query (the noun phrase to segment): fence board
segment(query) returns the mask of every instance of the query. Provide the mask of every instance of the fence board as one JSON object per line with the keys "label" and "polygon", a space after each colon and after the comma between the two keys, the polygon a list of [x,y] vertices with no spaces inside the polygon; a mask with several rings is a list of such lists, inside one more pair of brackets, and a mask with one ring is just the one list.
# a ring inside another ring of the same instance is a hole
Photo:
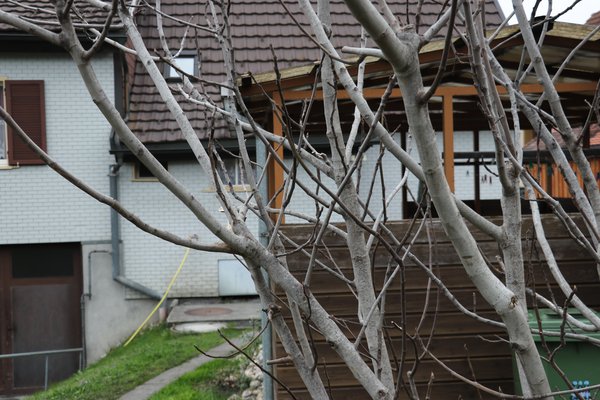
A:
{"label": "fence board", "polygon": [[[474,370],[477,381],[492,389],[500,389],[505,393],[513,393],[512,360],[509,346],[503,339],[502,328],[478,322],[456,310],[455,306],[430,283],[425,272],[412,261],[406,259],[402,274],[398,274],[388,291],[385,320],[389,337],[398,358],[403,348],[406,368],[412,365],[415,358],[414,346],[405,338],[403,347],[402,333],[391,324],[405,321],[405,331],[414,336],[423,314],[424,319],[417,334],[424,340],[430,339],[430,351],[460,373],[472,379]],[[435,221],[429,229],[429,236],[436,239],[435,248],[430,248],[424,228],[415,240],[410,250],[422,260],[430,260],[432,271],[441,278],[461,304],[487,318],[499,320],[491,308],[476,291],[463,269],[458,257],[442,231],[439,222]],[[567,280],[571,286],[576,286],[578,295],[594,308],[600,306],[600,286],[595,266],[588,255],[572,241],[566,231],[554,216],[544,216],[547,236]],[[308,288],[323,305],[351,339],[361,330],[356,313],[356,300],[346,283],[338,279],[320,266],[316,265]],[[361,399],[368,397],[356,382],[347,368],[318,332],[311,332],[322,378],[330,382],[332,397],[338,399],[346,398]],[[416,375],[418,389],[422,396],[429,390],[432,398],[491,398],[452,376],[426,356],[420,363]],[[530,286],[535,284],[538,291],[562,304],[565,298],[554,281],[539,251],[532,251],[530,239],[523,239],[524,256],[530,257],[526,266],[527,281]],[[317,260],[345,275],[348,280],[353,279],[348,249],[340,236],[327,234],[319,249]],[[300,399],[309,398],[301,381],[291,365],[277,364],[274,372]],[[504,279],[495,257],[501,253],[497,244],[471,226],[480,247],[491,263],[497,278]],[[390,258],[381,245],[372,256],[372,268],[376,290],[382,288]],[[283,228],[286,235],[295,243],[311,243],[314,231],[310,225],[288,225]],[[310,257],[298,252],[287,257],[288,266],[294,275],[303,281]],[[404,237],[409,225],[408,221],[388,225],[397,238]],[[286,321],[292,323],[284,300],[286,296],[275,288],[282,301],[280,305]],[[275,358],[286,356],[281,346],[276,340],[273,344]],[[523,228],[524,236],[531,237],[531,221],[525,218]],[[292,398],[279,386],[277,392],[278,399]],[[428,390],[427,384],[432,373],[435,377]],[[426,294],[429,286],[429,299],[424,313]],[[500,224],[499,218],[492,218],[495,223]],[[409,398],[401,393],[399,399]],[[306,249],[309,253],[312,249],[310,245]]]}

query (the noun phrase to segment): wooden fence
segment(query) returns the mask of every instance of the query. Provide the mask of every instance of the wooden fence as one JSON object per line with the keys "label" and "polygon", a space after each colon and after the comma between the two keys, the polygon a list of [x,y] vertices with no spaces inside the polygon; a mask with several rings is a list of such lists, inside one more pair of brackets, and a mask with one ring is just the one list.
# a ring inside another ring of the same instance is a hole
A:
{"label": "wooden fence", "polygon": [[[478,322],[458,311],[454,305],[430,283],[423,270],[407,259],[404,265],[404,278],[398,277],[392,285],[386,300],[385,315],[389,338],[393,344],[396,369],[402,368],[403,377],[414,368],[417,387],[423,399],[429,389],[431,399],[484,399],[490,397],[457,379],[428,356],[415,365],[415,346],[392,323],[405,326],[405,331],[412,336],[417,332],[423,341],[430,341],[429,350],[453,370],[488,387],[507,393],[514,393],[512,356],[503,332],[498,328]],[[427,263],[463,305],[485,317],[498,320],[490,306],[484,301],[467,277],[454,250],[444,234],[438,221],[433,220],[428,233],[423,229],[415,240],[412,250],[423,262]],[[543,216],[549,240],[561,267],[570,284],[577,286],[578,296],[594,307],[600,306],[600,286],[595,266],[581,249],[570,239],[560,223],[552,216]],[[347,285],[322,268],[317,267],[313,273],[310,289],[342,327],[350,338],[359,332],[356,313],[356,300]],[[328,383],[333,399],[367,399],[367,394],[357,384],[349,370],[318,333],[313,331],[314,346],[323,380]],[[533,233],[530,221],[526,220],[523,229],[523,249],[528,262],[526,267],[527,281],[530,287],[535,285],[542,294],[553,296],[560,305],[565,300],[551,276],[541,254],[530,239]],[[352,280],[352,273],[348,250],[342,239],[328,234],[319,250],[318,260],[330,267],[339,269]],[[310,398],[298,375],[291,364],[279,364],[275,366],[275,374],[299,399]],[[501,253],[495,242],[473,228],[472,232],[494,269],[500,270],[497,258]],[[380,246],[372,255],[374,275],[377,289],[381,287],[390,258]],[[284,229],[286,235],[295,243],[311,243],[314,227],[307,225],[287,225]],[[289,267],[293,274],[303,279],[310,257],[297,252],[288,256]],[[397,238],[402,238],[409,228],[409,222],[399,222],[389,225]],[[286,356],[276,338],[273,344],[275,358]],[[279,385],[276,389],[278,399],[288,399],[292,397]],[[288,316],[284,293],[275,288],[282,301],[282,306]],[[408,398],[403,391],[399,398]],[[427,235],[434,244],[429,245]]]}

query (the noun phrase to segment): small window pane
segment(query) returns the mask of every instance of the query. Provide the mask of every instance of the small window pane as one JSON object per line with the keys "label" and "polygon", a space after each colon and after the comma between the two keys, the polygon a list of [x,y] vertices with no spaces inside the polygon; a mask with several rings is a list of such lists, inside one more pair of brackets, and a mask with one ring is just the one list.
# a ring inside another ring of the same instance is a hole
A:
{"label": "small window pane", "polygon": [[[177,57],[174,61],[178,68],[186,73],[191,75],[195,75],[195,71],[194,67],[195,63],[195,57],[191,56],[186,56],[182,57]],[[179,78],[179,75],[176,69],[170,66],[169,67],[169,71],[168,78]]]}
{"label": "small window pane", "polygon": [[[135,167],[135,178],[138,179],[148,179],[148,178],[152,179],[152,178],[156,179],[152,172],[143,164],[141,162],[137,161]],[[159,160],[159,161],[163,167],[167,170],[168,170],[168,162],[164,160]]]}
{"label": "small window pane", "polygon": [[18,246],[12,252],[12,272],[13,278],[28,278],[59,277],[72,276],[74,272],[73,259],[73,248],[58,246]]}

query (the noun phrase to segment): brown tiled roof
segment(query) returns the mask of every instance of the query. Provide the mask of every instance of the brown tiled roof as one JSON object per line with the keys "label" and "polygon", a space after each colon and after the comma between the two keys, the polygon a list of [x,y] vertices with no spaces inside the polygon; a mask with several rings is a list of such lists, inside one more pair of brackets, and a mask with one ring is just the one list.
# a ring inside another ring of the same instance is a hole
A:
{"label": "brown tiled roof", "polygon": [[[600,125],[596,124],[591,124],[589,129],[590,133],[590,147],[600,146]],[[543,141],[538,141],[536,137],[525,144],[523,148],[524,151],[544,151],[547,149]],[[562,148],[566,147],[563,138],[557,130],[553,129],[552,134],[557,142],[560,146]],[[577,136],[581,131],[581,127],[572,129]]]}
{"label": "brown tiled roof", "polygon": [[[57,31],[59,30],[58,22],[54,10],[54,3],[50,0],[21,0],[13,2],[8,0],[2,0],[0,3],[0,10],[17,15],[24,19],[50,30]],[[71,12],[73,23],[76,25],[83,22],[94,25],[103,26],[107,16],[107,12],[91,6],[87,3],[80,0],[75,0]],[[0,23],[0,33],[16,33],[19,31],[11,25]],[[119,29],[118,18],[114,18],[112,26]]]}
{"label": "brown tiled roof", "polygon": [[587,25],[600,25],[600,11],[598,11],[591,15],[591,16],[586,22]]}
{"label": "brown tiled roof", "polygon": [[[270,49],[272,45],[280,69],[309,64],[319,60],[320,52],[295,24],[278,0],[230,0],[230,21],[238,73],[251,72],[255,74],[273,70],[273,57]],[[138,61],[130,94],[129,125],[143,142],[161,142],[182,140],[178,127],[166,109],[151,81]],[[221,82],[224,78],[221,50],[213,37],[201,30],[190,30],[185,49],[194,50],[196,40],[200,51],[201,74],[204,79]],[[360,36],[360,28],[351,15],[342,0],[331,0],[331,10],[333,25],[333,42],[338,48],[344,45],[356,45]],[[201,0],[162,0],[162,11],[181,19],[206,26],[207,5]],[[141,9],[137,19],[139,29],[145,38],[148,49],[161,49],[153,10]],[[205,114],[196,107],[183,102],[183,107],[201,138],[207,137],[210,125]],[[444,2],[437,0],[425,0],[422,7],[421,32],[437,20]],[[406,9],[409,8],[409,21],[413,23],[418,0],[388,0],[390,6],[402,22],[406,22]],[[171,49],[178,49],[185,27],[169,19],[162,19]],[[494,0],[486,0],[486,17],[488,25],[497,26],[503,17],[497,8]],[[295,1],[286,0],[286,4],[302,26],[309,27]],[[227,136],[226,130],[216,130],[216,136]]]}

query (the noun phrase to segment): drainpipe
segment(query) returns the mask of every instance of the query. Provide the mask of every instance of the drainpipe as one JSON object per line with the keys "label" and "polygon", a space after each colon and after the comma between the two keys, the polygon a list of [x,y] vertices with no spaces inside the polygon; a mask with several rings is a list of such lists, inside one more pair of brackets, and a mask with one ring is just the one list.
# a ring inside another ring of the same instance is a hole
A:
{"label": "drainpipe", "polygon": [[[265,312],[261,313],[261,328],[265,330],[262,335],[263,363],[262,368],[272,374],[272,366],[268,363],[272,358],[272,329]],[[256,145],[256,159],[257,165],[267,169],[267,151],[265,145],[261,140],[255,139]],[[221,96],[223,100],[225,110],[235,114],[236,111],[235,102],[232,91],[222,86],[221,91]],[[273,400],[274,396],[272,379],[270,375],[263,373],[263,400]],[[269,243],[269,240],[266,223],[259,219],[259,224],[258,231],[260,243],[266,247]],[[263,199],[268,199],[268,179],[263,179],[260,183],[258,189]],[[228,122],[228,126],[234,138],[236,135],[235,128],[232,124]],[[267,286],[270,286],[270,281],[267,272],[263,272]],[[258,171],[257,175],[261,176],[261,171]]]}
{"label": "drainpipe", "polygon": [[[111,244],[112,266],[112,279],[127,287],[137,291],[154,299],[161,300],[161,295],[157,292],[149,288],[122,275],[121,266],[119,216],[117,211],[111,208]],[[110,195],[113,199],[118,200],[118,188],[117,183],[120,164],[114,164],[109,166]]]}
{"label": "drainpipe", "polygon": [[[265,312],[261,314],[261,326],[264,330],[262,337],[263,359],[263,368],[270,373],[272,373],[272,367],[268,362],[273,358],[272,351],[272,329]],[[256,157],[257,165],[267,168],[267,153],[265,145],[261,140],[255,139],[256,143]],[[271,376],[267,374],[263,374],[263,400],[274,400],[273,385]],[[269,239],[266,225],[264,221],[259,220],[259,237],[260,243],[266,247],[269,243]],[[268,190],[267,179],[263,179],[260,184],[258,189],[263,199],[268,199]],[[270,286],[270,279],[265,270],[263,273],[267,286]]]}

